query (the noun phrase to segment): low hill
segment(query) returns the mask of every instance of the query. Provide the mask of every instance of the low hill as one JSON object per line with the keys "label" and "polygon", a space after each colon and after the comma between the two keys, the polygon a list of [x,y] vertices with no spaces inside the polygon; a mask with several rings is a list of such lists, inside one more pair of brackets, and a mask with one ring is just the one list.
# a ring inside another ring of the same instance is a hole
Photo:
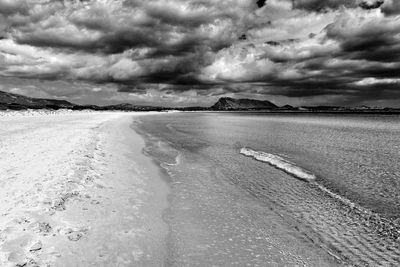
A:
{"label": "low hill", "polygon": [[25,109],[30,108],[34,109],[47,108],[59,109],[64,108],[71,108],[75,106],[75,105],[65,100],[48,99],[34,98],[24,96],[16,94],[0,91],[0,109]]}
{"label": "low hill", "polygon": [[130,111],[159,111],[164,110],[166,109],[161,107],[147,106],[138,106],[127,103],[121,103],[123,104],[119,104],[106,106],[101,107],[102,109],[107,110],[111,110]]}
{"label": "low hill", "polygon": [[259,110],[270,109],[270,110],[279,108],[276,105],[269,101],[265,100],[264,101],[251,99],[235,99],[228,97],[221,97],[214,105],[209,108],[212,110]]}

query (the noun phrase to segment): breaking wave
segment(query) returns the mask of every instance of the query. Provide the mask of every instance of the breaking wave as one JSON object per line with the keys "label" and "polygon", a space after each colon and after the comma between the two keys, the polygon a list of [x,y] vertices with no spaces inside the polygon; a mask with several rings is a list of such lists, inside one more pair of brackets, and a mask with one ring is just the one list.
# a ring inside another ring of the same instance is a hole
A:
{"label": "breaking wave", "polygon": [[[327,188],[315,180],[316,176],[308,171],[281,157],[276,155],[260,151],[256,151],[246,148],[241,148],[240,154],[247,156],[259,161],[267,163],[297,178],[308,182],[330,197],[342,204],[344,208],[345,218],[351,220],[351,225],[348,226],[349,231],[354,231],[351,238],[345,235],[343,236],[333,235],[320,229],[316,224],[321,225],[321,220],[323,221],[324,215],[315,221],[310,221],[310,225],[312,225],[334,251],[353,261],[356,266],[398,266],[399,258],[398,250],[399,252],[400,228],[400,223],[398,219],[394,220],[386,218],[366,208]],[[332,223],[330,219],[325,224],[332,228],[332,232],[337,233],[342,231],[342,224]],[[310,220],[314,220],[312,215]],[[385,239],[380,239],[380,236]]]}
{"label": "breaking wave", "polygon": [[316,179],[316,176],[310,172],[281,157],[276,155],[260,151],[255,151],[248,148],[241,148],[240,153],[246,156],[251,157],[259,161],[265,162],[275,167],[284,171],[289,174],[290,174],[299,179],[310,182]]}

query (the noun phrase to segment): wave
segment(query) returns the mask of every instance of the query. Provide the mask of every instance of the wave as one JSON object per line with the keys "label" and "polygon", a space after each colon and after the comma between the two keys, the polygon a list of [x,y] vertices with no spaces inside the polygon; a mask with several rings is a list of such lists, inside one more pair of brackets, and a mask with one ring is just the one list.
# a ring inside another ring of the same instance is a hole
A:
{"label": "wave", "polygon": [[337,200],[345,206],[349,208],[349,212],[362,219],[366,224],[368,228],[372,228],[374,232],[379,233],[379,234],[397,242],[400,238],[400,221],[398,220],[387,219],[379,214],[368,209],[358,204],[339,194],[334,192],[316,181],[315,182],[316,176],[310,172],[279,156],[265,152],[252,150],[247,148],[241,148],[240,153],[244,155],[269,164],[297,178],[308,182],[316,187],[330,197]]}
{"label": "wave", "polygon": [[240,153],[241,154],[246,156],[251,157],[259,161],[265,162],[292,175],[297,178],[309,182],[315,180],[316,176],[310,172],[283,158],[279,156],[265,152],[260,151],[256,151],[248,148],[241,148]]}

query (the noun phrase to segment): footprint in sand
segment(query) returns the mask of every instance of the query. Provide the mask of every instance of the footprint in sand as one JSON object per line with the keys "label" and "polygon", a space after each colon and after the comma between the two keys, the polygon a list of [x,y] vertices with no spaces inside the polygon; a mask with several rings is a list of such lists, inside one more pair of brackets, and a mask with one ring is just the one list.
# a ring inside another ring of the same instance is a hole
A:
{"label": "footprint in sand", "polygon": [[67,236],[67,238],[71,241],[78,241],[87,233],[89,229],[85,227],[80,227],[78,228],[73,228],[75,229],[70,228],[66,228],[60,232]]}
{"label": "footprint in sand", "polygon": [[14,266],[26,266],[24,267],[33,266],[40,266],[37,261],[38,257],[40,256],[43,245],[40,240],[32,240],[31,235],[23,235],[11,240],[7,241],[2,248],[4,252],[8,253],[7,259],[10,263],[14,263]]}
{"label": "footprint in sand", "polygon": [[83,233],[79,232],[74,232],[68,235],[68,239],[71,241],[77,241],[81,239],[83,235]]}
{"label": "footprint in sand", "polygon": [[79,196],[79,192],[70,192],[62,195],[59,199],[55,200],[53,205],[52,208],[53,209],[57,211],[62,211],[66,209],[65,204],[67,201],[69,199],[73,197]]}
{"label": "footprint in sand", "polygon": [[38,222],[35,226],[34,231],[44,236],[51,234],[52,230],[52,228],[50,224],[46,222]]}
{"label": "footprint in sand", "polygon": [[30,222],[29,218],[25,217],[22,217],[14,219],[15,222],[20,225],[30,223]]}
{"label": "footprint in sand", "polygon": [[94,205],[96,205],[100,204],[100,201],[96,200],[92,200],[90,203]]}

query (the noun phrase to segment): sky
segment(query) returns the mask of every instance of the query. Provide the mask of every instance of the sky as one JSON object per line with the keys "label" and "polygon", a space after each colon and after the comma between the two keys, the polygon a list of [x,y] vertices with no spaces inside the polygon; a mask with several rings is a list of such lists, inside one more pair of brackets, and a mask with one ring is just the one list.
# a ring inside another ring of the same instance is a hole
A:
{"label": "sky", "polygon": [[222,96],[268,100],[280,105],[299,105],[385,106],[400,107],[400,1],[392,0],[162,0],[0,0],[0,90],[36,97],[65,99],[78,104],[92,104],[105,105],[125,102],[139,105],[184,106],[209,106]]}

